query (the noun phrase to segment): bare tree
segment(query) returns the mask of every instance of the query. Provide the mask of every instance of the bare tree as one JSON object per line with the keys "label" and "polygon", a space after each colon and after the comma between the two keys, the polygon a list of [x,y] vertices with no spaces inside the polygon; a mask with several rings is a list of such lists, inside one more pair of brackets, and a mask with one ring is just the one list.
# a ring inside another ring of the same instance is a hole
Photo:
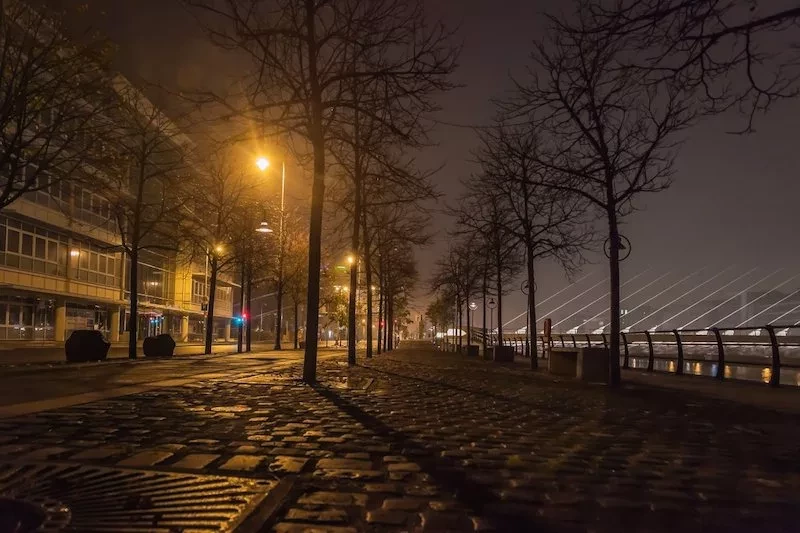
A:
{"label": "bare tree", "polygon": [[[462,339],[460,333],[463,328],[462,320],[464,308],[468,306],[471,298],[479,287],[482,276],[478,251],[474,244],[475,235],[469,235],[449,250],[448,254],[437,262],[430,284],[433,291],[439,293],[452,294],[458,315],[455,326],[459,332],[458,348],[462,350]],[[467,319],[467,343],[469,347],[472,337],[471,324]]]}
{"label": "bare tree", "polygon": [[591,204],[605,220],[607,237],[605,248],[609,258],[611,303],[610,384],[615,387],[620,381],[619,357],[620,337],[620,251],[622,243],[619,226],[622,219],[634,210],[634,201],[641,194],[661,191],[669,186],[678,133],[691,123],[696,114],[689,94],[669,81],[657,84],[647,84],[649,73],[626,66],[632,44],[630,35],[589,32],[597,25],[590,10],[579,10],[566,25],[553,18],[547,36],[535,42],[530,79],[517,84],[520,99],[508,108],[515,117],[528,119],[540,136],[539,148],[531,154],[534,163],[541,168],[540,182],[555,191],[581,197]]}
{"label": "bare tree", "polygon": [[625,37],[627,58],[619,60],[621,67],[637,69],[648,76],[642,80],[650,84],[666,83],[697,95],[705,105],[705,112],[718,113],[735,106],[748,117],[742,132],[752,131],[756,114],[767,111],[778,100],[797,97],[799,88],[800,61],[797,26],[800,21],[800,6],[791,1],[765,1],[753,0],[745,2],[710,0],[588,0],[580,3],[580,9],[590,14],[592,25],[566,23],[569,30],[592,39],[604,34],[614,38]]}
{"label": "bare tree", "polygon": [[310,217],[306,347],[303,378],[307,382],[315,382],[316,374],[322,221],[325,192],[326,157],[335,127],[344,111],[368,103],[353,98],[352,86],[370,87],[369,94],[378,96],[381,102],[397,101],[394,112],[374,116],[399,132],[401,124],[406,126],[404,135],[413,136],[423,130],[420,116],[436,108],[431,95],[450,86],[446,76],[454,69],[456,50],[446,42],[449,36],[441,24],[430,25],[418,0],[346,0],[339,2],[276,0],[182,0],[193,8],[214,42],[223,47],[237,51],[250,66],[247,78],[236,85],[243,89],[238,93],[223,96],[206,94],[202,100],[223,106],[222,116],[245,118],[249,123],[274,125],[287,133],[308,143],[313,161],[313,179]]}
{"label": "bare tree", "polygon": [[569,272],[573,271],[582,259],[581,250],[592,242],[592,234],[588,228],[586,212],[590,207],[584,197],[551,189],[546,186],[548,170],[535,161],[539,142],[535,128],[529,124],[510,126],[499,124],[493,129],[484,131],[481,136],[482,145],[478,153],[478,160],[482,168],[482,185],[502,193],[501,206],[510,215],[500,220],[506,225],[505,230],[524,247],[526,268],[528,319],[526,327],[533,340],[531,347],[531,366],[534,370],[538,365],[538,346],[536,342],[536,289],[535,262],[545,258],[554,258]]}
{"label": "bare tree", "polygon": [[30,8],[27,3],[16,0],[0,1],[0,210],[27,192],[58,188],[61,180],[86,178],[83,166],[102,158],[106,139],[102,132],[109,126],[104,116],[109,102],[107,86],[108,80],[103,68],[102,43],[91,40],[86,45],[66,38],[59,16]]}
{"label": "bare tree", "polygon": [[264,208],[256,198],[256,184],[251,174],[247,172],[228,155],[224,146],[216,149],[194,181],[196,186],[187,191],[190,201],[191,216],[187,224],[187,233],[196,255],[202,256],[208,263],[210,284],[207,305],[204,354],[211,354],[214,335],[214,317],[219,276],[222,272],[236,270],[240,271],[242,297],[246,295],[249,281],[252,281],[253,272],[259,270],[262,265],[256,265],[258,258],[263,257],[264,243],[256,238],[256,232],[263,217]]}
{"label": "bare tree", "polygon": [[139,284],[139,262],[142,252],[153,251],[175,254],[180,246],[181,226],[188,213],[187,204],[189,196],[187,192],[193,172],[190,161],[194,147],[188,138],[177,128],[176,124],[162,113],[137,90],[120,77],[113,83],[118,99],[111,119],[117,127],[106,137],[113,155],[109,157],[109,172],[95,179],[95,186],[103,189],[102,194],[110,201],[110,209],[122,242],[121,247],[131,262],[128,274],[130,298],[129,336],[129,358],[136,358]]}
{"label": "bare tree", "polygon": [[509,211],[504,204],[506,198],[501,192],[486,184],[483,176],[474,176],[465,181],[466,192],[457,208],[453,211],[459,228],[457,234],[473,236],[474,242],[483,244],[482,251],[488,254],[487,264],[483,272],[486,282],[494,281],[497,300],[497,322],[498,326],[497,345],[503,346],[502,315],[502,307],[503,295],[508,291],[505,283],[511,281],[517,274],[521,265],[521,258],[517,248],[518,242],[509,229],[512,219]]}

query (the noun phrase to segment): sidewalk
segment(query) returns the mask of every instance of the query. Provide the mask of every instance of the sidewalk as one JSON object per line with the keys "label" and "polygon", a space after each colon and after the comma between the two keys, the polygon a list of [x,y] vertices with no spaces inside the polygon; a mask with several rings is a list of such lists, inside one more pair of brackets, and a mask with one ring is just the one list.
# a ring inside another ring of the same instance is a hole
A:
{"label": "sidewalk", "polygon": [[[0,343],[0,366],[13,365],[48,364],[59,364],[66,363],[64,344],[52,342],[43,343],[39,342],[24,343]],[[201,355],[204,350],[204,343],[176,343],[175,355]],[[212,354],[232,353],[236,351],[237,345],[236,341],[215,341],[212,347]],[[108,359],[128,359],[128,348],[126,343],[113,343],[108,354]],[[264,350],[272,347],[273,342],[254,342],[253,349]],[[143,358],[142,345],[141,341],[138,345],[138,355]]]}
{"label": "sidewalk", "polygon": [[282,489],[266,518],[266,530],[351,532],[356,531],[797,531],[796,510],[800,504],[800,426],[795,415],[674,390],[635,386],[616,391],[569,381],[555,381],[547,375],[433,351],[430,346],[409,344],[349,369],[343,354],[319,363],[318,382],[313,388],[299,382],[300,363],[273,371],[245,372],[239,367],[193,382],[0,421],[0,459],[13,464],[35,459],[97,466],[247,477],[278,483]]}

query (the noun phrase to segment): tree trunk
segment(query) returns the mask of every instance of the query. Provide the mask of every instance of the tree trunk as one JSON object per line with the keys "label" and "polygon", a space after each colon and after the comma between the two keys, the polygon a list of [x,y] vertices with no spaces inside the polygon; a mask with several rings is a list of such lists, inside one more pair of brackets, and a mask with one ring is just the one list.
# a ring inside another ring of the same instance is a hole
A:
{"label": "tree trunk", "polygon": [[384,295],[383,268],[382,260],[379,259],[379,293],[378,297],[379,301],[377,334],[377,354],[380,355],[382,351],[383,332],[384,328],[383,326],[385,313],[384,308]]}
{"label": "tree trunk", "polygon": [[469,350],[471,346],[471,336],[472,332],[470,316],[471,310],[469,306],[469,301],[467,301],[466,306],[466,318],[467,340],[467,355],[469,354]]}
{"label": "tree trunk", "polygon": [[299,303],[297,299],[293,299],[294,305],[294,349],[297,350],[299,346]]}
{"label": "tree trunk", "polygon": [[306,336],[306,343],[303,368],[303,381],[308,384],[316,382],[316,371],[319,330],[319,307],[322,222],[325,185],[325,140],[323,128],[323,111],[322,95],[317,68],[318,57],[315,27],[317,22],[316,4],[315,0],[304,0],[305,11],[306,37],[310,94],[311,119],[309,129],[314,161],[309,230],[309,237]]}
{"label": "tree trunk", "polygon": [[394,287],[390,282],[389,288],[386,292],[386,347],[386,352],[391,352],[394,348]]}
{"label": "tree trunk", "polygon": [[246,345],[245,352],[251,352],[252,327],[251,329],[252,321],[251,309],[252,293],[252,274],[248,272],[247,280],[246,303],[244,314],[246,318]]}
{"label": "tree trunk", "polygon": [[537,322],[535,306],[535,282],[534,259],[531,246],[528,246],[526,255],[527,267],[528,295],[527,299],[528,313],[528,318],[526,327],[527,335],[530,343],[531,369],[538,369],[538,354],[537,331],[536,322]]}
{"label": "tree trunk", "polygon": [[372,332],[373,318],[372,308],[373,304],[371,259],[370,240],[367,236],[367,229],[366,212],[362,217],[362,230],[364,242],[364,261],[365,283],[367,293],[366,300],[366,358],[372,358],[373,352],[372,346],[373,338]]}
{"label": "tree trunk", "polygon": [[621,384],[620,362],[620,281],[619,258],[619,235],[617,223],[615,206],[609,202],[615,209],[609,209],[608,215],[610,246],[609,260],[610,272],[610,293],[611,301],[610,305],[611,321],[609,358],[609,386],[617,387]]}
{"label": "tree trunk", "polygon": [[464,305],[464,302],[461,301],[461,297],[457,295],[456,300],[456,313],[458,313],[458,324],[457,328],[458,338],[458,353],[464,353],[464,340],[461,336],[462,327],[463,327],[462,319],[464,314],[461,309]]}
{"label": "tree trunk", "polygon": [[496,253],[497,284],[497,327],[498,331],[497,338],[497,345],[502,346],[504,341],[503,337],[502,322],[502,261],[499,248]]}
{"label": "tree trunk", "polygon": [[487,345],[486,341],[488,333],[487,328],[487,308],[488,274],[488,265],[484,265],[483,281],[482,286],[482,325],[483,333],[482,344],[483,354],[487,353],[486,352]]}
{"label": "tree trunk", "polygon": [[244,265],[242,265],[240,280],[240,318],[237,335],[237,353],[242,353],[243,349],[243,340],[245,313],[245,290],[246,278]]}
{"label": "tree trunk", "polygon": [[137,359],[138,310],[138,243],[134,243],[129,255],[131,265],[129,270],[130,300],[130,310],[128,326],[129,331],[128,348],[128,355],[129,359]]}
{"label": "tree trunk", "polygon": [[274,350],[282,350],[281,342],[282,338],[282,326],[283,318],[282,313],[283,291],[283,270],[282,265],[283,261],[281,257],[279,260],[279,275],[277,283],[276,298],[277,303],[276,320],[276,329],[275,327],[276,335],[274,345]]}
{"label": "tree trunk", "polygon": [[212,348],[214,328],[214,311],[216,292],[217,278],[218,262],[216,257],[212,256],[210,260],[210,283],[208,299],[205,338],[205,347],[204,352],[207,356],[212,353]]}

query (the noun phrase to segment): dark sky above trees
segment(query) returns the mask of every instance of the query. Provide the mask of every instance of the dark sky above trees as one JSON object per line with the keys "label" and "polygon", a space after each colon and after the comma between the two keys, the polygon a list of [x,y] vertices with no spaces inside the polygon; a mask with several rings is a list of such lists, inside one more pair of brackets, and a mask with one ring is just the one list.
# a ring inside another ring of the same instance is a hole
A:
{"label": "dark sky above trees", "polygon": [[[792,265],[800,256],[800,247],[796,245],[800,198],[800,179],[796,178],[800,162],[796,131],[800,101],[778,103],[768,116],[757,119],[755,134],[734,136],[725,132],[740,128],[742,119],[733,113],[711,119],[688,131],[685,144],[679,156],[674,184],[666,192],[644,197],[639,212],[630,217],[622,231],[633,243],[633,256],[623,265],[623,274],[641,271],[647,264],[659,270],[695,270],[706,264],[763,264],[765,268]],[[555,0],[429,0],[430,13],[458,27],[463,48],[455,80],[465,86],[443,96],[434,135],[439,144],[425,151],[419,161],[430,166],[446,164],[435,180],[448,199],[454,199],[460,190],[459,179],[475,170],[470,153],[478,143],[473,130],[444,123],[467,126],[486,124],[495,112],[491,99],[503,96],[510,86],[509,75],[525,73],[531,38],[544,26],[540,11],[558,8],[561,3]],[[219,53],[205,43],[190,16],[174,0],[90,0],[89,12],[95,26],[119,44],[118,65],[125,74],[168,85],[201,86],[228,69]],[[447,238],[443,230],[432,247],[419,253],[422,277],[427,280],[432,263],[445,251]],[[545,287],[565,283],[554,266],[540,285],[544,295],[554,292]],[[522,295],[508,303],[522,309]],[[605,269],[602,262],[590,268]]]}

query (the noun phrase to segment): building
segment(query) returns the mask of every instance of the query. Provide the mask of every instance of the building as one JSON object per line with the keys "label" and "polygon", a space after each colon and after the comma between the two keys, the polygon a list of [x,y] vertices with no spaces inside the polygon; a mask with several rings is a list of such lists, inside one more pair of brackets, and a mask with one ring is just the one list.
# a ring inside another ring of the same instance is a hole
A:
{"label": "building", "polygon": [[[130,288],[128,283],[131,264],[121,251],[121,238],[112,219],[109,201],[93,191],[65,180],[38,184],[45,189],[26,194],[4,209],[0,217],[0,341],[63,341],[76,329],[93,329],[103,331],[112,342],[127,341]],[[183,259],[176,254],[142,251],[137,266],[139,270],[139,298],[138,329],[140,338],[166,332],[180,341],[199,341],[204,335],[205,304],[208,296],[207,267]],[[234,284],[223,274],[218,281],[215,312],[216,337],[229,339]]]}

